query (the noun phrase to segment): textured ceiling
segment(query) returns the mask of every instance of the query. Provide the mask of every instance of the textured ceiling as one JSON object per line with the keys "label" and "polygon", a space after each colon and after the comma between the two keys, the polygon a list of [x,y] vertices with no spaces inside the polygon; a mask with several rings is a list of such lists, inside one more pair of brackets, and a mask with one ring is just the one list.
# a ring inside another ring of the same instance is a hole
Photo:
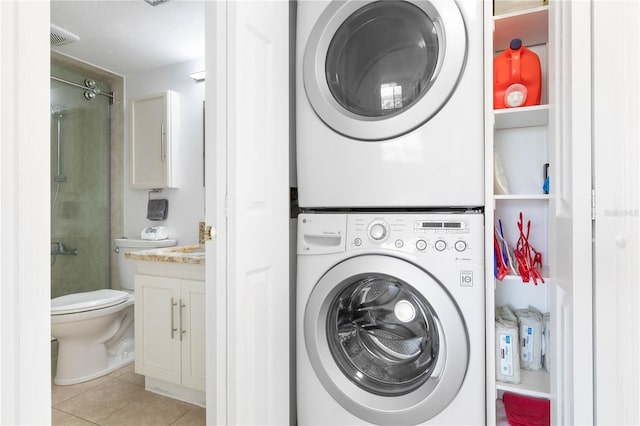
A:
{"label": "textured ceiling", "polygon": [[125,75],[195,59],[204,58],[204,1],[172,0],[152,7],[143,0],[114,1],[110,0],[83,0],[79,1],[51,0],[51,23],[79,36],[80,40],[66,45],[52,47],[52,50],[68,55],[121,75]]}

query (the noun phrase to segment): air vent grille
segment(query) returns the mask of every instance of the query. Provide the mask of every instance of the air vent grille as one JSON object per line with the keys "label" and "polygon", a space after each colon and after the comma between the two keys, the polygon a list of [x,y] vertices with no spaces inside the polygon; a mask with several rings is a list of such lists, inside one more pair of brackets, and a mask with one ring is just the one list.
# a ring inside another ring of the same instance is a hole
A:
{"label": "air vent grille", "polygon": [[78,41],[80,37],[68,31],[53,24],[51,24],[50,29],[50,46],[59,46],[73,42]]}
{"label": "air vent grille", "polygon": [[169,1],[170,0],[145,0],[145,2],[146,2],[152,6],[156,6],[162,3]]}

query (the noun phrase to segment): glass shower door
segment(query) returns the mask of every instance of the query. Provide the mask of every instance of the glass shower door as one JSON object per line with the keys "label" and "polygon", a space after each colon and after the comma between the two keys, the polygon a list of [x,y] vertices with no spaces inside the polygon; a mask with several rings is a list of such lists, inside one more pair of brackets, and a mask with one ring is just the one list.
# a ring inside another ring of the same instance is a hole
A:
{"label": "glass shower door", "polygon": [[110,282],[110,98],[86,87],[94,84],[102,92],[110,92],[107,83],[92,80],[89,76],[52,64],[51,95],[51,292],[52,298],[67,294],[109,288]]}

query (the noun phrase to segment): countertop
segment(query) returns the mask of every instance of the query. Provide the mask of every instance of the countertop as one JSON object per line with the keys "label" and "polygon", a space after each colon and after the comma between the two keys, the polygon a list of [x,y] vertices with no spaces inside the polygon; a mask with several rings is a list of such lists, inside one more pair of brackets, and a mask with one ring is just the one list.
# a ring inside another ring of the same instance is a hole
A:
{"label": "countertop", "polygon": [[192,264],[205,264],[205,248],[198,245],[192,246],[178,246],[145,250],[125,253],[125,259],[147,261]]}

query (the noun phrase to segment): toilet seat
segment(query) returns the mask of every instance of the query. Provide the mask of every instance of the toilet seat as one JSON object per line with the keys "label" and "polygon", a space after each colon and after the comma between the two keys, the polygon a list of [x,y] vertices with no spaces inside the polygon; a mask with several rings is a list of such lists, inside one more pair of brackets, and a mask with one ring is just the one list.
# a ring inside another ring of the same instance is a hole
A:
{"label": "toilet seat", "polygon": [[123,291],[108,289],[103,289],[94,291],[72,294],[58,297],[51,300],[51,315],[60,315],[76,313],[102,309],[120,304],[126,302],[129,298],[130,294]]}

